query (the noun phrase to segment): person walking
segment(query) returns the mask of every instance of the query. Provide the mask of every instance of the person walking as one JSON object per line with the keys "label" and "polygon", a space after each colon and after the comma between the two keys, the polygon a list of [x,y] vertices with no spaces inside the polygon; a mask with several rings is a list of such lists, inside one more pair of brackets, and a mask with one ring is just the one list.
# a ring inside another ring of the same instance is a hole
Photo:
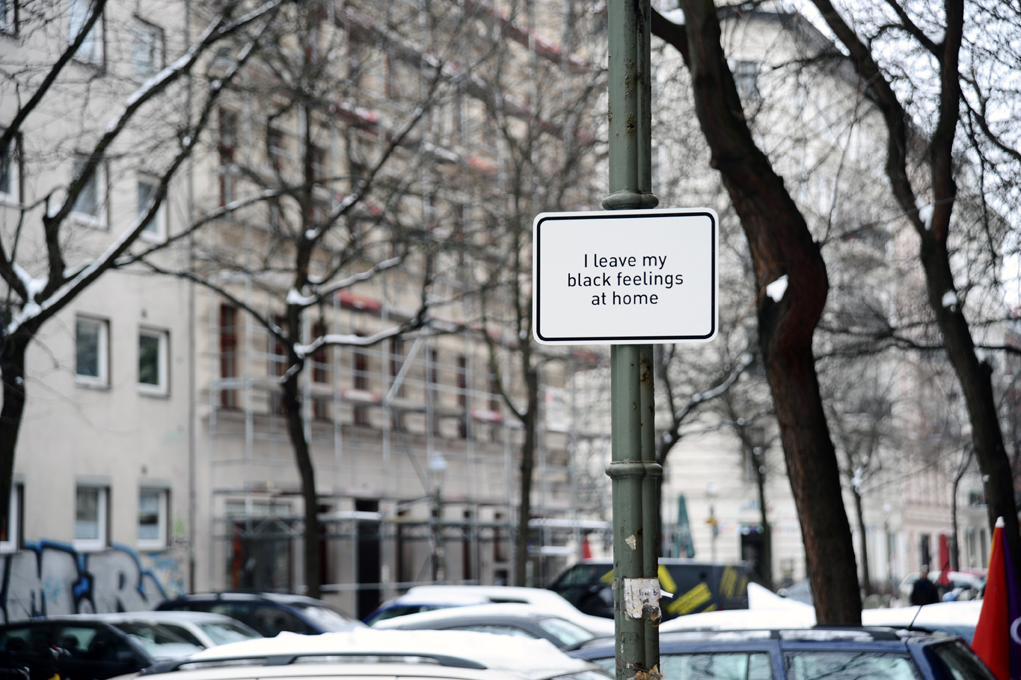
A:
{"label": "person walking", "polygon": [[911,605],[915,605],[919,606],[936,603],[940,601],[938,589],[928,578],[928,565],[923,565],[918,579],[913,585],[909,600]]}

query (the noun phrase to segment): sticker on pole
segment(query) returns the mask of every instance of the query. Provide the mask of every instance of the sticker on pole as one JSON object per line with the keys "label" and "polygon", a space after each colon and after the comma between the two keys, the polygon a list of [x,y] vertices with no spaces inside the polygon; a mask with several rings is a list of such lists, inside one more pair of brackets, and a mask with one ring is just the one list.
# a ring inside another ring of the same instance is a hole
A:
{"label": "sticker on pole", "polygon": [[538,342],[546,344],[625,344],[709,341],[716,335],[718,323],[718,217],[712,209],[686,209],[545,213],[538,215],[533,224],[533,334]]}

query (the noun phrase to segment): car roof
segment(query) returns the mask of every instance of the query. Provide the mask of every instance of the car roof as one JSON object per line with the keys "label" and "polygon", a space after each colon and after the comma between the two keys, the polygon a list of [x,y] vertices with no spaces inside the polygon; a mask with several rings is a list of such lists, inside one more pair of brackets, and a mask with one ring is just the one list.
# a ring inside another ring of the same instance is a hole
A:
{"label": "car roof", "polygon": [[662,623],[659,628],[661,633],[685,630],[704,629],[729,630],[748,630],[778,628],[806,628],[816,625],[814,608],[806,606],[794,608],[738,609],[698,613],[678,617]]}
{"label": "car roof", "polygon": [[[707,645],[717,648],[722,646],[773,641],[795,644],[835,643],[840,646],[877,646],[895,649],[904,649],[906,645],[903,635],[890,628],[880,627],[832,627],[821,626],[806,628],[770,628],[723,630],[696,630],[661,634],[660,639],[661,652],[674,653],[687,647],[702,649]],[[580,658],[605,658],[614,654],[614,640],[607,638],[587,643],[571,654]]]}
{"label": "car roof", "polygon": [[255,602],[266,601],[290,605],[294,604],[328,606],[325,602],[301,595],[286,594],[265,592],[238,592],[226,591],[215,593],[200,593],[183,595],[170,601],[174,602],[201,601],[251,601]]}
{"label": "car roof", "polygon": [[465,608],[455,607],[411,614],[379,621],[373,624],[373,628],[398,628],[408,625],[412,625],[452,621],[452,620],[477,621],[481,619],[499,619],[507,621],[514,619],[532,621],[549,618],[556,618],[556,614],[525,604],[480,604]]}
{"label": "car roof", "polygon": [[443,656],[467,661],[491,670],[506,672],[521,680],[535,680],[593,669],[591,665],[563,654],[547,641],[460,631],[409,631],[360,628],[353,631],[309,636],[281,632],[277,637],[232,643],[209,649],[194,655],[190,661],[199,662],[244,658],[263,659],[270,657],[311,657],[329,655],[356,654],[360,656]]}
{"label": "car roof", "polygon": [[109,613],[68,615],[67,618],[72,618],[80,620],[94,620],[112,623],[126,621],[143,621],[155,623],[223,623],[238,624],[237,620],[227,616],[210,612],[171,610],[148,611],[140,611]]}

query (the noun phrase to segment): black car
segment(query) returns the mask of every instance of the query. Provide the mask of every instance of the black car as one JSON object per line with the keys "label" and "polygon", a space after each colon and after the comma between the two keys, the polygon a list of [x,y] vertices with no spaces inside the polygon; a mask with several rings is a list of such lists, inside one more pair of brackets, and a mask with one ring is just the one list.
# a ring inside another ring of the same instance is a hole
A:
{"label": "black car", "polygon": [[142,630],[136,627],[127,632],[105,622],[53,617],[0,626],[0,668],[13,669],[27,669],[31,680],[47,680],[55,675],[73,680],[101,680],[138,671],[160,660],[186,656],[201,650],[172,632],[159,626],[149,626]]}
{"label": "black car", "polygon": [[[660,599],[663,621],[683,615],[718,610],[748,608],[747,587],[750,575],[746,565],[740,562],[731,564],[695,561],[673,558],[659,558],[659,575],[661,589],[673,596]],[[562,596],[582,612],[592,615],[613,618],[613,565],[610,559],[598,560],[584,560],[568,568],[548,587]]]}
{"label": "black car", "polygon": [[365,625],[338,612],[322,601],[303,596],[269,593],[225,593],[193,594],[162,602],[156,610],[196,611],[211,612],[228,616],[248,625],[266,637],[274,637],[281,632],[293,632],[303,634],[316,634],[347,631]]}
{"label": "black car", "polygon": [[[660,638],[660,670],[663,680],[994,680],[995,676],[960,638],[903,632],[879,628],[833,628],[818,627],[798,630],[702,631],[664,634]],[[592,661],[612,671],[615,663],[613,642],[598,641],[569,654],[574,657]]]}

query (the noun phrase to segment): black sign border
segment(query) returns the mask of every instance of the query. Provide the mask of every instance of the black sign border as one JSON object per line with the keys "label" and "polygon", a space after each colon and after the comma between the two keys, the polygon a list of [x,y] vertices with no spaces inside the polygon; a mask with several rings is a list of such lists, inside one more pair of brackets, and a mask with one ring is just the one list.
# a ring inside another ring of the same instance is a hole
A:
{"label": "black sign border", "polygon": [[533,267],[533,311],[534,335],[537,341],[554,344],[618,344],[629,345],[655,343],[670,343],[690,341],[707,341],[717,333],[718,314],[717,305],[718,280],[717,263],[718,220],[715,213],[701,209],[673,209],[647,211],[600,211],[572,213],[550,213],[537,219],[533,229],[533,247],[535,251],[534,263],[538,265],[540,261],[541,230],[543,223],[548,221],[590,219],[650,219],[684,216],[704,216],[709,218],[713,234],[712,243],[712,273],[713,281],[710,304],[712,320],[711,330],[707,335],[631,336],[612,336],[546,337],[540,333],[540,275],[538,266]]}

